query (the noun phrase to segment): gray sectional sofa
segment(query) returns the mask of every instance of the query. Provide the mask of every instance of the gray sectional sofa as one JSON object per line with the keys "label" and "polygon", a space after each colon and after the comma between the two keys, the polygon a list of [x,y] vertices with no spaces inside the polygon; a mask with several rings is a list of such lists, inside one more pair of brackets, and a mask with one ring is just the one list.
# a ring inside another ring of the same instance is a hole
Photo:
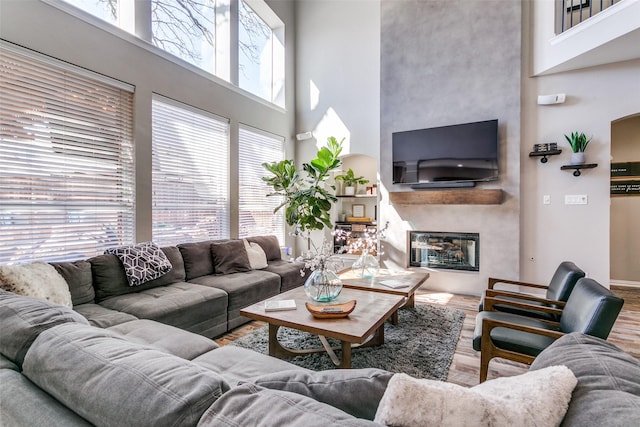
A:
{"label": "gray sectional sofa", "polygon": [[242,240],[229,239],[182,244],[175,246],[161,248],[173,267],[163,276],[137,286],[129,286],[123,265],[117,255],[107,254],[73,262],[52,263],[69,285],[74,309],[85,317],[92,325],[105,328],[138,319],[150,319],[212,338],[220,335],[248,321],[245,317],[240,316],[239,309],[303,284],[307,276],[301,276],[302,263],[282,260],[278,241],[275,236],[254,236],[246,240],[259,244],[265,253],[268,265],[265,269],[252,270],[236,262],[229,268],[229,262],[235,262],[224,258],[242,248]]}

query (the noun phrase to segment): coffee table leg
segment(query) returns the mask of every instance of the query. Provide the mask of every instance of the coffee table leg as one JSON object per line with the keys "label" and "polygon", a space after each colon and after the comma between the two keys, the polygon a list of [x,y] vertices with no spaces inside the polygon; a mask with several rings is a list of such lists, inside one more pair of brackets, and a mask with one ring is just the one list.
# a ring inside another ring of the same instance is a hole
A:
{"label": "coffee table leg", "polygon": [[415,306],[415,293],[414,293],[410,295],[403,307],[410,308],[416,307]]}
{"label": "coffee table leg", "polygon": [[351,368],[351,343],[344,341],[342,341],[342,358],[341,363],[337,366],[340,368],[347,369]]}
{"label": "coffee table leg", "polygon": [[391,324],[396,325],[398,325],[398,310],[397,310],[391,315],[390,320]]}

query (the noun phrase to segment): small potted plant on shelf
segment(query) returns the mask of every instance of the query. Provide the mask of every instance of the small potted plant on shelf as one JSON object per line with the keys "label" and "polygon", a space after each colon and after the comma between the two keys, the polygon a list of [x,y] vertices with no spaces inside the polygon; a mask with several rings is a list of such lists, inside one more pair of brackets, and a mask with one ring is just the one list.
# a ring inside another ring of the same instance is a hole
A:
{"label": "small potted plant on shelf", "polygon": [[358,184],[362,185],[370,182],[362,176],[356,177],[354,172],[350,167],[345,174],[339,175],[334,178],[337,180],[343,181],[344,185],[344,195],[355,195]]}
{"label": "small potted plant on shelf", "polygon": [[566,139],[569,143],[573,152],[570,159],[570,164],[575,165],[580,165],[586,163],[585,152],[586,148],[591,140],[591,138],[587,138],[584,133],[580,133],[576,131],[571,133],[570,135],[564,135]]}

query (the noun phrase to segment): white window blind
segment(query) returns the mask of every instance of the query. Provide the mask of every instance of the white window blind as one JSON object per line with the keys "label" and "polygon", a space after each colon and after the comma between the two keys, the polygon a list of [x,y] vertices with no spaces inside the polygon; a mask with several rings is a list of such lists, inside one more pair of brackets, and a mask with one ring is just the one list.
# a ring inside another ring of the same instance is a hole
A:
{"label": "white window blind", "polygon": [[267,172],[261,165],[265,162],[269,163],[284,160],[284,138],[268,134],[264,132],[244,126],[240,126],[239,133],[239,237],[262,235],[277,235],[280,245],[284,244],[285,230],[284,209],[279,210],[275,215],[273,210],[282,203],[282,198],[275,196],[265,196],[273,190],[260,178],[267,176]]}
{"label": "white window blind", "polygon": [[37,259],[52,261],[92,256],[103,252],[105,248],[134,242],[134,173],[132,137],[133,99],[132,87],[8,43],[0,43],[0,263],[13,263]]}
{"label": "white window blind", "polygon": [[227,120],[155,94],[152,103],[152,184],[153,196],[152,229],[154,242],[163,245],[174,245],[180,243],[225,238],[229,238],[229,202],[228,179],[229,125]]}

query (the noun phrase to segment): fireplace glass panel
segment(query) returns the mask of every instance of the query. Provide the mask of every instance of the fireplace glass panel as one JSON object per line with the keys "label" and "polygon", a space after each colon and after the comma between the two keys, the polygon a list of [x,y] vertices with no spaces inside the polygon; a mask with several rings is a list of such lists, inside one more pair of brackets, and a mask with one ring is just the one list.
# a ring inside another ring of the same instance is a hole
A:
{"label": "fireplace glass panel", "polygon": [[410,231],[409,234],[409,266],[472,271],[479,271],[479,233],[436,232]]}

